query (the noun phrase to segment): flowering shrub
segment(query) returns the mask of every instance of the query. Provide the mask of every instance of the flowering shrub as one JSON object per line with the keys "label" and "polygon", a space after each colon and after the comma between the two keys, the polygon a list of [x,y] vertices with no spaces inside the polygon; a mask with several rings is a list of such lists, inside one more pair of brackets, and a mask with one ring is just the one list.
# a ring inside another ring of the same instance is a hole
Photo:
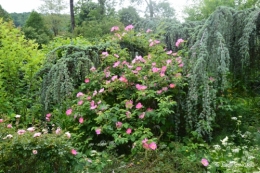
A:
{"label": "flowering shrub", "polygon": [[[182,58],[176,53],[169,52],[159,40],[153,39],[149,33],[135,33],[132,25],[126,27],[122,34],[116,26],[110,30],[115,34],[112,38],[114,41],[113,47],[110,47],[100,53],[101,59],[101,65],[90,69],[91,73],[86,78],[84,83],[82,84],[81,89],[76,95],[76,104],[69,107],[66,112],[66,116],[72,116],[79,125],[81,130],[85,132],[85,137],[88,136],[88,139],[96,139],[92,142],[98,142],[101,140],[110,140],[114,141],[116,145],[126,144],[134,149],[141,149],[143,145],[147,144],[148,148],[154,150],[157,148],[156,142],[158,142],[158,138],[165,132],[171,131],[173,123],[168,121],[174,116],[174,109],[176,104],[175,97],[180,91],[183,85],[182,74],[181,75],[183,65]],[[122,43],[130,45],[129,47],[137,47],[140,49],[134,51],[141,55],[132,56],[131,50],[122,48]],[[147,141],[144,144],[143,139]]]}
{"label": "flowering shrub", "polygon": [[[260,159],[259,161],[260,156],[259,151],[260,150],[259,145],[253,145],[255,139],[253,139],[253,134],[247,130],[244,134],[238,128],[237,133],[230,136],[229,138],[227,135],[224,139],[220,140],[221,144],[213,145],[209,152],[208,156],[209,162],[204,160],[202,163],[212,173],[221,171],[226,172],[259,172],[260,168],[259,165]],[[239,127],[241,123],[241,117],[237,118],[238,117],[232,117],[232,121],[236,121],[237,126]],[[238,146],[234,141],[234,139],[239,139],[241,143]]]}
{"label": "flowering shrub", "polygon": [[71,136],[72,135],[68,132],[63,133],[62,129],[53,126],[52,133],[48,134],[48,130],[43,128],[43,129],[36,127],[20,128],[23,125],[19,125],[19,128],[14,127],[7,121],[9,120],[5,118],[1,118],[0,125],[0,156],[1,160],[0,165],[0,171],[7,172],[49,172],[69,172],[73,171],[75,162],[78,162],[74,155],[77,154],[77,150],[73,150]]}

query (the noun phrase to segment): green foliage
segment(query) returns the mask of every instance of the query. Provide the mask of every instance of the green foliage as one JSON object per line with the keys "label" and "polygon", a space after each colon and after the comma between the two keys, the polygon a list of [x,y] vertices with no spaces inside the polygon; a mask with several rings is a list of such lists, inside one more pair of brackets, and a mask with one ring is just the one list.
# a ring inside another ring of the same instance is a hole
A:
{"label": "green foliage", "polygon": [[140,19],[140,17],[135,8],[131,6],[128,6],[130,7],[120,9],[118,12],[120,22],[124,24],[126,26],[128,25],[137,23]]}
{"label": "green foliage", "polygon": [[25,12],[21,13],[10,13],[10,17],[11,16],[14,23],[16,27],[23,27],[25,24],[30,15],[31,12]]}
{"label": "green foliage", "polygon": [[[0,125],[0,156],[1,160],[0,165],[0,171],[13,173],[18,172],[22,173],[31,172],[40,172],[44,173],[51,172],[77,172],[72,168],[76,167],[74,165],[78,162],[75,156],[71,155],[72,145],[72,140],[67,137],[64,133],[60,132],[57,134],[47,134],[47,129],[35,128],[36,132],[29,132],[28,130],[21,133],[22,128],[22,124],[19,125],[19,130],[16,128],[7,128],[8,121],[5,119]],[[41,136],[34,137],[38,132]],[[16,134],[15,130],[18,130]]]}
{"label": "green foliage", "polygon": [[237,117],[233,117],[231,118],[237,126],[237,128],[233,134],[222,139],[220,144],[213,145],[209,151],[209,153],[205,154],[205,157],[208,158],[210,163],[207,169],[211,172],[215,173],[220,171],[225,172],[250,172],[259,171],[259,143],[256,145],[254,145],[255,141],[259,142],[256,137],[259,137],[259,132],[252,133],[248,131],[242,132],[240,128],[242,121],[242,116]]}
{"label": "green foliage", "polygon": [[27,41],[22,34],[20,30],[13,28],[13,24],[4,22],[0,19],[0,66],[1,66],[0,70],[1,90],[2,91],[0,95],[1,101],[1,113],[12,113],[25,114],[28,110],[29,106],[36,100],[34,91],[38,90],[38,81],[34,77],[34,75],[38,70],[41,64],[43,58],[43,54],[37,49],[39,46],[32,41]]}
{"label": "green foliage", "polygon": [[11,17],[9,13],[3,9],[1,5],[0,6],[0,18],[1,18],[5,21],[10,21],[11,19]]}
{"label": "green foliage", "polygon": [[27,39],[36,40],[36,42],[40,44],[40,46],[43,44],[47,44],[49,41],[51,35],[49,31],[47,29],[44,23],[44,21],[41,15],[35,11],[32,11],[23,28],[24,29],[22,29]]}
{"label": "green foliage", "polygon": [[[131,151],[131,145],[133,145],[133,152],[141,149],[142,142],[145,138],[149,138],[149,144],[158,139],[166,132],[174,132],[173,126],[179,126],[172,121],[175,117],[176,96],[180,93],[183,85],[181,72],[182,70],[182,62],[181,57],[177,57],[165,52],[163,44],[159,44],[160,41],[156,40],[148,34],[142,33],[136,33],[127,26],[126,32],[122,33],[117,32],[110,40],[114,40],[114,42],[104,49],[101,55],[100,64],[97,69],[91,68],[90,72],[86,77],[85,82],[78,91],[82,91],[77,94],[78,99],[74,101],[74,105],[68,107],[67,115],[74,115],[76,120],[81,121],[86,120],[81,122],[79,131],[84,133],[82,142],[86,143],[86,138],[98,144],[101,139],[107,141],[112,140],[116,146],[124,148],[124,153]],[[97,137],[94,134],[95,129],[97,131],[101,130],[101,135]],[[141,55],[132,57],[132,51]],[[122,42],[126,47],[121,48]],[[132,45],[135,50],[130,50]]]}
{"label": "green foliage", "polygon": [[[65,45],[55,47],[61,44],[59,41],[63,39],[58,39],[49,45],[50,48],[57,47],[49,53],[47,58],[44,64],[42,69],[38,72],[38,76],[42,78],[41,98],[41,102],[45,105],[45,110],[49,111],[52,105],[56,105],[62,103],[73,91],[79,87],[80,83],[84,80],[86,75],[89,73],[89,69],[93,66],[98,66],[100,62],[98,52],[106,48],[108,44],[101,44],[96,46],[88,45],[81,45],[82,43],[85,44],[88,42],[78,38],[72,40],[66,39],[61,43]],[[47,49],[49,49],[46,46],[43,50]],[[67,43],[70,41],[70,44]]]}

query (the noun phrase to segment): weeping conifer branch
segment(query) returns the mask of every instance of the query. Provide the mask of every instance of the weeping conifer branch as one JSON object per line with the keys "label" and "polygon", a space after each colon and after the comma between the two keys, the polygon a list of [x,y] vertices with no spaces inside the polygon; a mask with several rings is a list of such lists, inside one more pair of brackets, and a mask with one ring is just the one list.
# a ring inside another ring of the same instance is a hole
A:
{"label": "weeping conifer branch", "polygon": [[45,110],[49,110],[52,104],[55,105],[59,104],[63,101],[79,87],[81,83],[83,83],[86,76],[90,71],[90,67],[98,67],[100,63],[100,53],[108,47],[111,43],[106,43],[104,44],[95,46],[81,47],[73,45],[67,45],[61,46],[55,49],[48,54],[44,67],[38,72],[37,76],[40,76],[42,79],[41,96],[41,100],[44,105]]}

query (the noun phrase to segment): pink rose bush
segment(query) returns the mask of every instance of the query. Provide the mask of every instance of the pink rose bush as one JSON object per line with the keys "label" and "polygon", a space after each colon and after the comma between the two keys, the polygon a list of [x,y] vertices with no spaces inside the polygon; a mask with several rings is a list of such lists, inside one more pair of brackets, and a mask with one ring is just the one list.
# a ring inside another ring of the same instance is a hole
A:
{"label": "pink rose bush", "polygon": [[[141,149],[143,144],[151,150],[157,150],[156,137],[152,129],[153,124],[157,124],[162,126],[167,123],[167,119],[173,112],[176,102],[174,101],[176,92],[183,84],[181,75],[184,64],[184,58],[182,58],[171,50],[165,49],[161,41],[153,38],[150,30],[146,33],[135,34],[133,24],[125,27],[124,31],[120,34],[120,29],[116,26],[111,28],[112,41],[114,40],[115,45],[100,52],[101,62],[100,67],[91,67],[96,70],[90,70],[90,74],[86,76],[82,86],[79,90],[75,98],[77,104],[71,106],[64,114],[71,115],[73,111],[74,118],[78,119],[77,124],[92,130],[86,134],[93,136],[105,136],[112,137],[117,145],[123,144],[129,142],[140,144],[132,149]],[[148,51],[141,55],[137,55],[133,57],[126,49],[121,49],[117,42],[123,41],[132,43],[133,37],[143,47]],[[143,137],[150,138],[149,143],[142,144]],[[179,40],[178,47],[183,41]],[[78,104],[82,101],[85,104]]]}

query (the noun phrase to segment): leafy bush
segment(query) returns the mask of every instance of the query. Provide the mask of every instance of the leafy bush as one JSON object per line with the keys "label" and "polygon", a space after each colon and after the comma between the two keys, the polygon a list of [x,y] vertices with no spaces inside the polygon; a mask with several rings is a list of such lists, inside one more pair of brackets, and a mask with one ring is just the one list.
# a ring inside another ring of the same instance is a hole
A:
{"label": "leafy bush", "polygon": [[42,129],[38,127],[31,127],[27,129],[19,126],[19,117],[16,120],[16,127],[12,127],[12,123],[10,123],[5,119],[0,119],[0,155],[1,159],[0,166],[0,172],[10,172],[14,173],[18,172],[22,173],[31,172],[39,172],[43,173],[52,172],[73,172],[77,161],[76,154],[72,147],[72,143],[71,134],[68,132],[64,133],[60,128],[52,127],[54,128],[49,130],[52,134],[48,134],[48,129]]}
{"label": "leafy bush", "polygon": [[[65,113],[69,116],[73,114],[75,121],[79,121],[79,133],[85,133],[82,137],[86,148],[86,141],[91,141],[96,144],[102,141],[113,141],[119,148],[118,152],[129,153],[132,148],[134,152],[141,149],[144,144],[148,145],[152,149],[156,149],[156,142],[158,142],[161,136],[167,132],[173,132],[174,123],[172,121],[175,115],[174,111],[176,104],[175,98],[180,92],[183,85],[181,72],[183,64],[181,57],[171,51],[166,51],[163,44],[149,35],[142,33],[136,33],[132,30],[134,26],[130,25],[125,28],[125,32],[121,33],[117,32],[118,27],[114,26],[111,31],[116,33],[111,39],[119,44],[113,44],[113,47],[108,47],[101,54],[101,63],[97,70],[94,66],[90,69],[91,73],[87,75],[85,81],[77,95],[76,104],[71,106]],[[137,55],[132,60],[131,50],[127,49],[121,49],[121,42],[133,45],[133,50],[145,55]],[[134,48],[142,48],[136,50]]]}

